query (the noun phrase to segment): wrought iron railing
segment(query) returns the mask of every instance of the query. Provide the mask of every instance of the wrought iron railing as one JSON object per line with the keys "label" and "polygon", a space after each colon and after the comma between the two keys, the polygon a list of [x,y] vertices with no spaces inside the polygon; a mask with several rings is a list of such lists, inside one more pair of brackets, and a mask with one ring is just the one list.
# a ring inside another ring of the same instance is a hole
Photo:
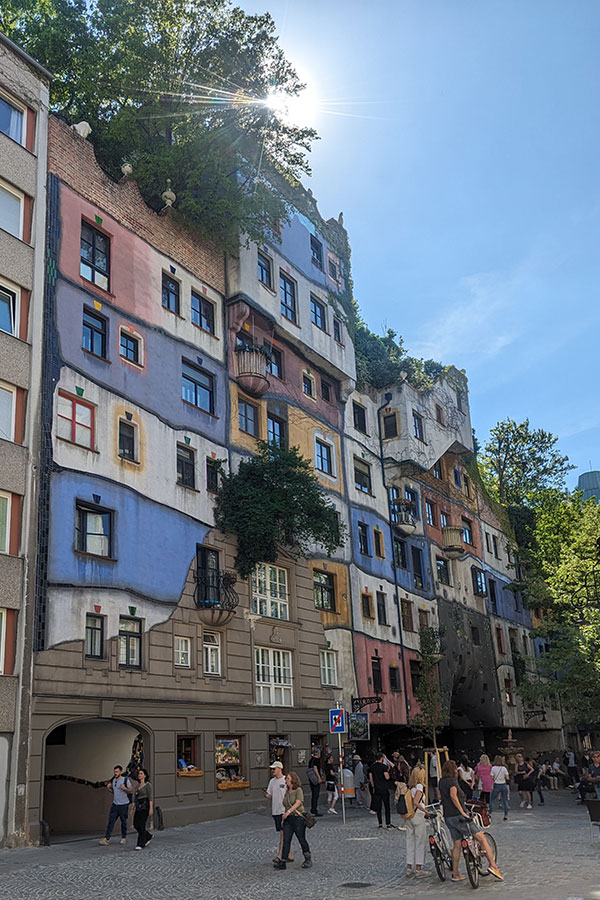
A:
{"label": "wrought iron railing", "polygon": [[198,570],[196,574],[195,603],[198,608],[220,610],[227,612],[233,612],[239,604],[239,596],[234,587],[237,579],[234,573],[228,571],[212,570]]}

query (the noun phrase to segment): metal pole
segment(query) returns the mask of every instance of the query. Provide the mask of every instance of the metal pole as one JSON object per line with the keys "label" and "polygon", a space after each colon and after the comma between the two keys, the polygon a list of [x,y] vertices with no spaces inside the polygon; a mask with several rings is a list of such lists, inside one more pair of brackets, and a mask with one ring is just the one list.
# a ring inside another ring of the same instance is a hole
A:
{"label": "metal pole", "polygon": [[[341,733],[338,732],[338,746],[339,756],[340,778],[340,785],[342,805],[343,824],[346,825],[345,796],[343,764],[342,744]],[[336,700],[336,707],[340,710],[340,702]]]}

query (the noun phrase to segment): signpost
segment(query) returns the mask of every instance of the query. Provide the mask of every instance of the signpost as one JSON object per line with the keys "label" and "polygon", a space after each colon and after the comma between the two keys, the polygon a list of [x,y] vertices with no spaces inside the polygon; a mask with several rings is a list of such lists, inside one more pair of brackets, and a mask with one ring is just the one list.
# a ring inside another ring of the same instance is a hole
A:
{"label": "signpost", "polygon": [[346,711],[340,705],[338,700],[335,709],[329,709],[330,734],[338,734],[339,765],[340,775],[340,788],[342,803],[343,824],[346,825],[345,799],[344,782],[344,773],[343,769],[344,763],[342,748],[342,741],[341,736],[347,732],[347,722]]}

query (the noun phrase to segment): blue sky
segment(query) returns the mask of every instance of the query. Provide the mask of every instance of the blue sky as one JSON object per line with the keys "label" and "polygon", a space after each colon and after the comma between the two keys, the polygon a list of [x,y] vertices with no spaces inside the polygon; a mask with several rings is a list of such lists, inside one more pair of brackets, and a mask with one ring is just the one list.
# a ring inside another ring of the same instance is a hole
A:
{"label": "blue sky", "polygon": [[374,331],[392,327],[402,335],[409,352],[466,368],[470,383],[472,420],[481,442],[499,418],[523,418],[560,436],[560,447],[578,467],[568,480],[575,485],[579,472],[600,467],[600,405],[598,401],[600,333],[600,122],[597,105],[600,94],[600,2],[582,0],[288,0],[246,1],[246,12],[271,11],[287,54],[322,103],[313,121],[321,136],[312,153],[313,177],[308,181],[326,218],[342,210],[350,238],[355,291],[365,318]]}

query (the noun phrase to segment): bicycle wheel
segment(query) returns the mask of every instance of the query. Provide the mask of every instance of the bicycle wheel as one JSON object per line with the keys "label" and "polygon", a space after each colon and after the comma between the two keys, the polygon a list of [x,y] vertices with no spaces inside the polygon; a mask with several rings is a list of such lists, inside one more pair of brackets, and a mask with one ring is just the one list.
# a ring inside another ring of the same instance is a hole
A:
{"label": "bicycle wheel", "polygon": [[453,841],[447,828],[444,824],[443,829],[440,829],[440,839],[442,847],[442,856],[449,871],[452,871],[453,864],[452,863],[452,851]]}
{"label": "bicycle wheel", "polygon": [[467,846],[463,848],[463,853],[465,860],[466,867],[469,880],[473,889],[477,889],[479,886],[479,869],[473,853],[470,848]]}
{"label": "bicycle wheel", "polygon": [[[486,855],[482,851],[481,853],[479,867],[480,872],[483,877],[489,875],[489,863]],[[497,864],[497,846],[495,840],[491,834],[486,833],[486,837],[494,858],[494,860]]]}
{"label": "bicycle wheel", "polygon": [[441,853],[439,849],[436,845],[431,845],[431,851],[433,858],[436,871],[439,878],[443,883],[446,879],[446,871],[443,858]]}

